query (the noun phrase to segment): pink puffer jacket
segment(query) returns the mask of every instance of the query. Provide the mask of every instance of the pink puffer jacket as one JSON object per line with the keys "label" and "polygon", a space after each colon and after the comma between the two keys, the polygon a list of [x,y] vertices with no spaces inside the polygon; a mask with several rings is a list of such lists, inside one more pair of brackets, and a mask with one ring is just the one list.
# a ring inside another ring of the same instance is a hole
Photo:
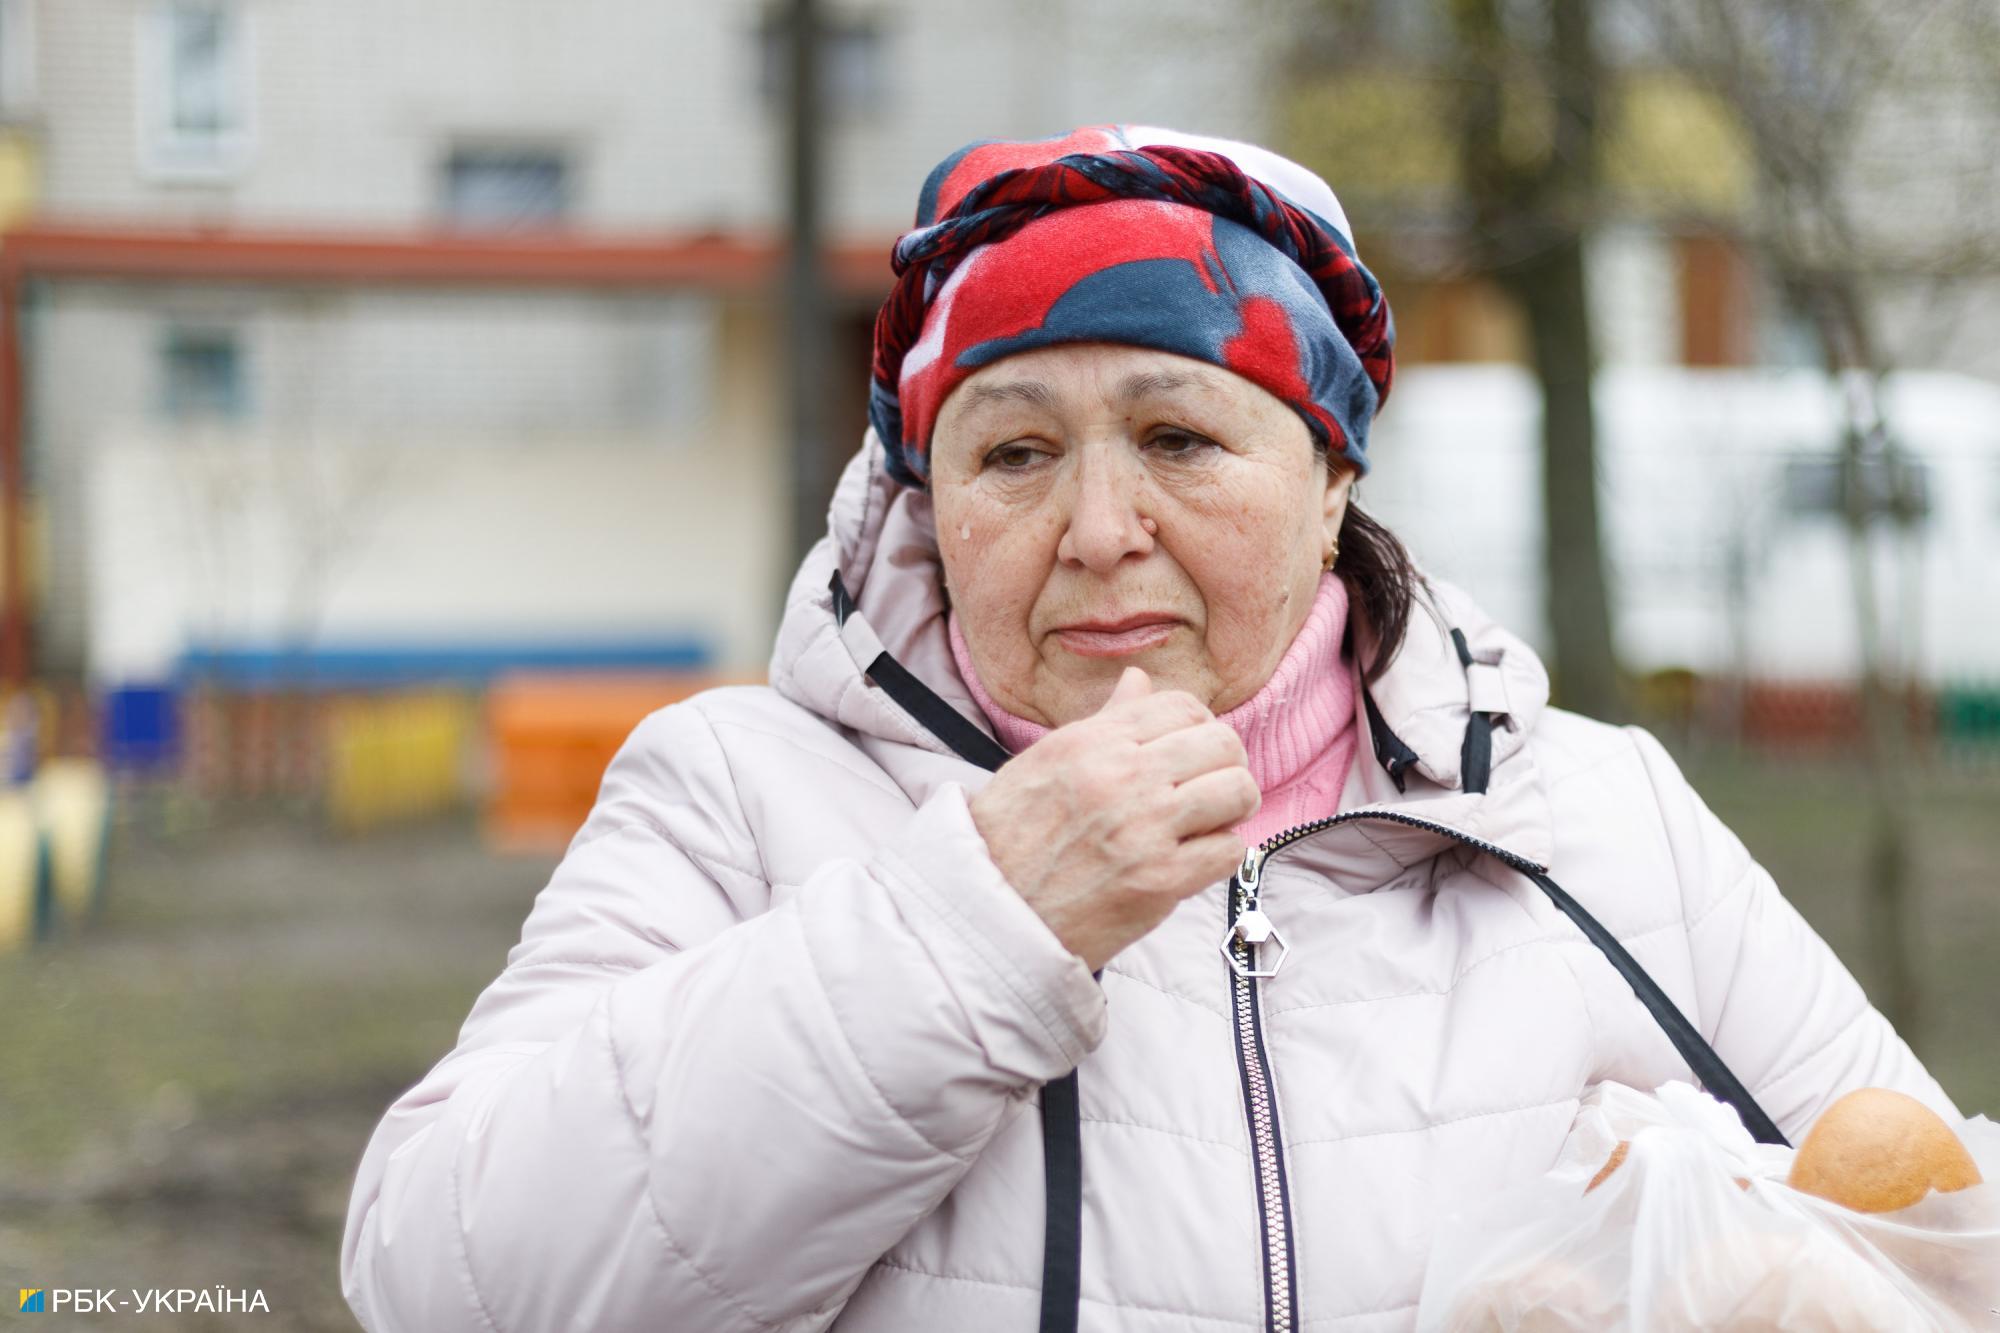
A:
{"label": "pink puffer jacket", "polygon": [[[637,728],[607,773],[598,804],[535,905],[504,972],[477,1001],[454,1050],[385,1114],[359,1167],[340,1257],[346,1298],[372,1331],[815,1330],[1030,1333],[1038,1327],[1045,1224],[1040,1089],[1076,1069],[1081,1109],[1081,1328],[1151,1333],[1288,1328],[1349,1332],[1410,1327],[1434,1223],[1447,1210],[1548,1168],[1585,1090],[1602,1079],[1648,1088],[1691,1072],[1624,980],[1516,865],[1541,864],[1619,938],[1794,1139],[1835,1096],[1863,1084],[1898,1087],[1955,1116],[1940,1088],[1650,736],[1548,708],[1545,671],[1524,644],[1443,584],[1373,695],[1342,810],[1381,810],[1298,838],[1263,866],[1261,906],[1291,950],[1275,977],[1236,983],[1222,954],[1228,884],[1200,893],[1094,979],[1001,877],[966,806],[989,776],[920,724],[862,671],[884,649],[983,731],[948,651],[927,498],[886,482],[873,434],[841,479],[830,528],[794,581],[765,686],[717,689],[659,711]],[[1464,791],[1462,752],[1473,703],[1495,716],[1486,791]],[[857,610],[837,625],[828,585],[837,566]],[[1456,627],[1479,665],[1466,668],[1447,632]]]}

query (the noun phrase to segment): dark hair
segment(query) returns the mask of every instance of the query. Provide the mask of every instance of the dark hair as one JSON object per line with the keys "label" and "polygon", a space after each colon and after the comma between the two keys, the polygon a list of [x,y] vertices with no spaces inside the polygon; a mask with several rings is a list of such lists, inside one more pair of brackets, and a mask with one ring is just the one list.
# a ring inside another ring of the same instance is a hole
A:
{"label": "dark hair", "polygon": [[1363,684],[1372,684],[1383,673],[1401,648],[1415,596],[1427,585],[1402,542],[1392,531],[1363,511],[1351,492],[1339,535],[1339,554],[1334,566],[1348,590],[1350,609],[1362,613],[1378,642],[1373,658],[1363,666]]}

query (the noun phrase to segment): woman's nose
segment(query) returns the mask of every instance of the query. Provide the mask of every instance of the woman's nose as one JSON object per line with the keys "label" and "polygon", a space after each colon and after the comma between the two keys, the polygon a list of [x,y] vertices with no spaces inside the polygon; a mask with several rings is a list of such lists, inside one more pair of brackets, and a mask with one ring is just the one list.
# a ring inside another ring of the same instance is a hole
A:
{"label": "woman's nose", "polygon": [[1083,565],[1096,572],[1108,572],[1129,554],[1150,554],[1158,525],[1142,514],[1138,504],[1140,479],[1132,470],[1106,464],[1085,462],[1076,481],[1067,525],[1058,547],[1058,559]]}

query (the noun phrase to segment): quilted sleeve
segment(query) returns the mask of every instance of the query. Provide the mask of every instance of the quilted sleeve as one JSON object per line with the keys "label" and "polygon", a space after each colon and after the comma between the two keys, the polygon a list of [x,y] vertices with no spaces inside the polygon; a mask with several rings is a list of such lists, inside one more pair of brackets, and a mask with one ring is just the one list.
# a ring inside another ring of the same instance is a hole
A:
{"label": "quilted sleeve", "polygon": [[1829,1103],[1855,1088],[1871,1086],[1898,1089],[1932,1106],[1954,1124],[1959,1111],[1824,941],[1799,914],[1737,837],[1701,800],[1655,737],[1638,728],[1627,728],[1640,750],[1659,802],[1682,891],[1697,1001],[1695,1020],[1702,1033],[1784,1133],[1796,1143]]}
{"label": "quilted sleeve", "polygon": [[561,1328],[812,1329],[828,1326],[872,1263],[947,1195],[1006,1117],[1028,1106],[1035,1087],[1072,1069],[1104,1035],[1104,997],[1082,961],[1064,949],[991,864],[958,785],[946,783],[866,859],[832,859],[774,906],[713,730],[692,701],[659,712],[635,731],[609,769],[596,809],[538,899],[503,974],[480,996],[452,1052],[390,1107],[369,1143],[353,1189],[341,1254],[343,1292],[372,1333],[524,1333]]}

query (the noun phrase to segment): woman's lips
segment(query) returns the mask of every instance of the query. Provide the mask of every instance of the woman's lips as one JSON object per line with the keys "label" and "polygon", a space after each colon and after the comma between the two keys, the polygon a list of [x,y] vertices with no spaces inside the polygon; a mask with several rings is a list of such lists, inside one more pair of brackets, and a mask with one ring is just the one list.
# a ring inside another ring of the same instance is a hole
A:
{"label": "woman's lips", "polygon": [[1055,632],[1065,648],[1076,655],[1091,657],[1113,657],[1131,653],[1155,646],[1170,636],[1177,623],[1173,621],[1158,621],[1115,630],[1100,630],[1076,628],[1059,629]]}

